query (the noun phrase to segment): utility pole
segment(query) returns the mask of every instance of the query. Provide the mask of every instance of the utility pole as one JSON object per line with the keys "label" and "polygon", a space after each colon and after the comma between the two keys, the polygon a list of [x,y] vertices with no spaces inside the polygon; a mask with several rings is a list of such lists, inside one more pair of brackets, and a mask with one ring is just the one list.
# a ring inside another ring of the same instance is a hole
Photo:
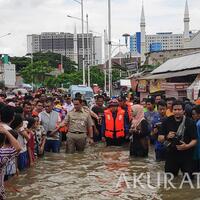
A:
{"label": "utility pole", "polygon": [[104,31],[104,90],[106,93],[107,89],[107,64],[108,50],[108,45],[107,47],[108,42],[107,37],[107,33],[105,29]]}
{"label": "utility pole", "polygon": [[83,69],[83,85],[85,85],[86,84],[85,79],[85,51],[84,47],[85,49],[84,45],[85,47],[84,42],[84,20],[83,5],[83,0],[81,0],[81,13],[82,27],[82,50],[83,48],[82,52],[83,56],[82,54],[83,66],[82,65]]}
{"label": "utility pole", "polygon": [[111,41],[111,5],[110,0],[108,0],[108,40],[109,50],[108,54],[109,58],[109,69],[108,73],[109,83],[109,94],[111,98],[112,95],[112,68],[111,53],[112,44]]}
{"label": "utility pole", "polygon": [[90,87],[90,55],[89,48],[90,50],[89,45],[89,34],[88,19],[88,14],[86,14],[86,18],[87,28],[87,61],[88,75],[88,87]]}
{"label": "utility pole", "polygon": [[63,56],[61,52],[61,69],[60,70],[62,74],[64,72],[63,65]]}
{"label": "utility pole", "polygon": [[[31,65],[33,71],[33,41],[31,44]],[[34,87],[34,84],[33,82],[34,76],[32,72],[32,91]]]}
{"label": "utility pole", "polygon": [[[119,38],[119,49],[120,63],[120,67],[122,66],[122,59],[120,54],[121,52],[121,47],[120,49],[121,45],[121,42]],[[122,72],[120,68],[120,77],[121,79],[122,76]]]}

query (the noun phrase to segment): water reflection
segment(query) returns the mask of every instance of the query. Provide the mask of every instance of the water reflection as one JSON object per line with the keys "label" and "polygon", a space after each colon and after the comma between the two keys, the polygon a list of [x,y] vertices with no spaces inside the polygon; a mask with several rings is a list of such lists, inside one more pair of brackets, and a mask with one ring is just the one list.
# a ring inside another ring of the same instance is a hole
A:
{"label": "water reflection", "polygon": [[[200,197],[200,192],[196,190],[192,190],[187,187],[181,190],[149,189],[147,187],[144,189],[140,187],[133,188],[133,173],[150,172],[151,174],[151,185],[156,186],[157,182],[156,176],[157,172],[162,172],[163,168],[163,163],[158,163],[154,161],[154,154],[152,149],[149,157],[145,159],[137,159],[129,158],[129,153],[126,148],[116,147],[112,147],[104,148],[103,143],[95,147],[89,147],[84,153],[80,154],[68,155],[63,152],[59,154],[46,154],[45,158],[37,162],[36,166],[28,170],[12,181],[12,183],[22,192],[18,193],[8,192],[7,197],[12,200],[36,200],[40,199],[45,200],[109,200],[132,200],[136,199],[147,200],[158,200],[162,199],[167,200],[178,199],[191,200]],[[124,174],[130,187],[129,189],[124,181],[116,188],[119,178],[121,174]],[[140,181],[146,186],[145,180]],[[176,180],[178,184],[180,178]]]}

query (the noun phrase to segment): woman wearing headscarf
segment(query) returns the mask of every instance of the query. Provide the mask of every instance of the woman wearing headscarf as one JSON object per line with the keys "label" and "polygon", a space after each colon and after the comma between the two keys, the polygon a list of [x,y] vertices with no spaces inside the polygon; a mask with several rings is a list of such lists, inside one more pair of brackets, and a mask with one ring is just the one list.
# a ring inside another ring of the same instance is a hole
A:
{"label": "woman wearing headscarf", "polygon": [[130,147],[130,156],[143,157],[149,156],[148,155],[148,141],[150,133],[149,129],[148,128],[148,123],[144,117],[144,115],[143,106],[142,106],[138,104],[132,106],[132,119],[130,131],[131,136]]}

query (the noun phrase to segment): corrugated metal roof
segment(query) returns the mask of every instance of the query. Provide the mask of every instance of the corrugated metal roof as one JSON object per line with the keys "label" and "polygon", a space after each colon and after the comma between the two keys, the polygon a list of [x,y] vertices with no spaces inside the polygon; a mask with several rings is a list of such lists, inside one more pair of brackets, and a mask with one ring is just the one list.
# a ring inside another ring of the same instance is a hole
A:
{"label": "corrugated metal roof", "polygon": [[152,74],[156,74],[160,73],[171,72],[180,71],[188,69],[198,68],[199,67],[200,69],[200,53],[195,53],[193,54],[176,58],[171,59],[167,61],[163,64],[159,66],[159,67],[152,71]]}
{"label": "corrugated metal roof", "polygon": [[159,74],[155,74],[144,76],[140,78],[137,78],[142,80],[146,79],[144,80],[160,79],[165,79],[174,77],[178,77],[190,75],[195,74],[200,74],[200,68],[196,68],[198,69],[186,70],[175,72],[171,72]]}

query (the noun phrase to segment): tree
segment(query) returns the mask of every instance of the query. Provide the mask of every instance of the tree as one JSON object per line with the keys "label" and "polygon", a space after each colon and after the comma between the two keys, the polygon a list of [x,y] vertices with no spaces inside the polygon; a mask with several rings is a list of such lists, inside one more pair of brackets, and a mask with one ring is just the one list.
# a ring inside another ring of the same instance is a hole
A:
{"label": "tree", "polygon": [[[61,54],[60,54],[49,52],[44,53],[38,52],[39,53],[34,53],[33,56],[33,60],[34,62],[41,61],[47,61],[49,66],[52,66],[54,68],[58,68],[58,65],[61,64]],[[66,72],[70,72],[75,71],[76,67],[76,63],[65,56],[62,56],[63,66],[64,71]]]}
{"label": "tree", "polygon": [[[49,64],[48,65],[54,68],[58,68],[58,65],[61,64],[61,55],[56,53],[49,52],[45,53],[37,52],[39,53],[33,53],[33,63],[40,61],[45,61]],[[10,57],[11,64],[12,63],[16,65],[16,71],[19,72],[24,68],[28,66],[31,62],[30,54],[27,54],[25,58],[25,56],[21,57]],[[65,72],[70,72],[75,71],[77,67],[76,68],[76,63],[68,58],[64,56],[62,56],[63,62],[63,68]]]}
{"label": "tree", "polygon": [[[67,88],[71,85],[75,85],[82,84],[82,70],[79,70],[74,72],[68,73],[64,73],[57,76],[59,77],[50,77],[45,79],[45,86],[49,87],[50,88],[59,87],[63,86],[63,87]],[[90,70],[91,84],[91,85],[96,84],[98,84],[102,89],[104,85],[104,73],[102,69],[101,69],[97,66],[92,66]],[[113,79],[113,83],[114,82],[120,79],[120,74],[119,70],[115,69],[114,68],[112,75]],[[87,81],[87,70],[86,72],[86,83]]]}
{"label": "tree", "polygon": [[10,61],[11,63],[16,65],[16,71],[18,72],[29,65],[31,63],[31,59],[27,57],[23,56],[24,57],[10,57]]}
{"label": "tree", "polygon": [[94,84],[99,84],[97,85],[103,88],[104,84],[104,74],[103,70],[102,70],[96,66],[92,66],[90,70],[91,76],[90,74],[91,80],[91,85]]}
{"label": "tree", "polygon": [[37,85],[44,83],[44,82],[46,78],[46,74],[51,72],[54,69],[51,67],[49,67],[47,62],[45,61],[37,61],[39,62],[34,62],[32,66],[32,64],[30,64],[19,72],[21,73],[23,80],[24,78],[24,82],[29,83],[33,83]]}

